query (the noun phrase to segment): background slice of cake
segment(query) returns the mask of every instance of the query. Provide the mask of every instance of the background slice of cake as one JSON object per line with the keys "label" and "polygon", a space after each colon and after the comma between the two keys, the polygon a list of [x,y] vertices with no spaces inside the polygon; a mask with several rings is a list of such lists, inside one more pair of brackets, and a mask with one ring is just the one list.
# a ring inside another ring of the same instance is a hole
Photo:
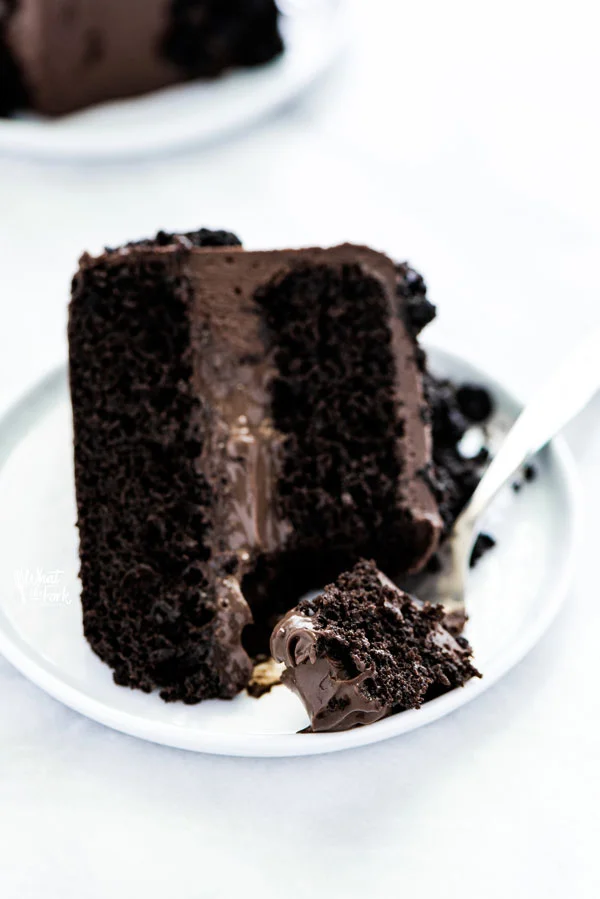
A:
{"label": "background slice of cake", "polygon": [[190,235],[166,235],[93,258],[85,255],[73,286],[69,331],[84,632],[95,651],[114,668],[116,682],[149,690],[159,687],[163,698],[195,702],[210,696],[231,697],[248,682],[252,665],[248,656],[266,652],[273,625],[308,589],[328,582],[363,556],[373,557],[389,575],[420,568],[435,550],[443,525],[426,473],[431,462],[431,437],[422,385],[423,360],[414,337],[415,303],[403,294],[408,271],[364,246],[246,253],[231,234],[205,231]]}
{"label": "background slice of cake", "polygon": [[314,600],[304,600],[287,614],[274,630],[270,645],[274,659],[286,665],[281,680],[301,698],[309,714],[312,731],[338,731],[372,723],[395,712],[419,707],[425,702],[461,685],[478,673],[471,663],[471,649],[463,637],[454,638],[443,625],[443,607],[419,603],[381,576],[374,563],[362,561],[351,572],[341,575],[336,584],[329,586]]}
{"label": "background slice of cake", "polygon": [[278,28],[278,12],[274,0],[0,0],[0,115],[27,107],[48,115],[60,115],[101,101],[143,93],[192,78],[215,76],[231,68],[257,65],[269,61],[282,51],[282,43]]}

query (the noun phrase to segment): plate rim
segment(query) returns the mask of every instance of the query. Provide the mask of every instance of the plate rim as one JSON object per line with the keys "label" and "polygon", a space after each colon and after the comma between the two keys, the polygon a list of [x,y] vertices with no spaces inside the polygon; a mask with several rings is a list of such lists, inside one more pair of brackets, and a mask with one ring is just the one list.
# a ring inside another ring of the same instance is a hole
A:
{"label": "plate rim", "polygon": [[[85,164],[159,157],[221,142],[256,125],[303,93],[330,68],[348,40],[350,18],[341,0],[326,0],[328,7],[322,7],[321,14],[330,15],[335,25],[328,49],[297,73],[284,88],[277,87],[281,79],[281,67],[286,64],[286,54],[255,69],[235,69],[211,83],[197,79],[136,96],[105,101],[56,119],[36,120],[13,118],[0,118],[0,155],[9,158],[15,157],[55,163],[65,162]],[[166,95],[181,90],[221,88],[227,78],[232,79],[233,91],[239,80],[263,75],[272,67],[272,76],[269,80],[270,90],[261,91],[261,101],[246,109],[243,113],[220,120],[208,130],[201,127],[183,129],[172,136],[173,128],[154,130],[150,140],[144,128],[142,137],[131,138],[131,133],[119,131],[98,148],[98,131],[105,134],[111,127],[103,122],[100,128],[93,121],[82,134],[78,130],[81,126],[80,118],[93,116],[96,110],[137,108],[142,104],[151,104],[155,95]],[[291,20],[315,15],[314,5],[310,4],[305,8],[282,10],[283,27]]]}
{"label": "plate rim", "polygon": [[[548,594],[543,608],[531,623],[497,659],[493,659],[483,679],[473,679],[464,686],[427,703],[419,709],[406,711],[365,727],[339,733],[311,734],[237,734],[224,731],[199,731],[169,722],[161,722],[118,709],[84,693],[54,672],[52,663],[35,656],[18,634],[8,634],[0,622],[0,652],[9,663],[48,695],[88,718],[119,732],[157,744],[195,752],[238,757],[289,757],[321,754],[361,747],[398,736],[434,722],[481,695],[520,662],[541,638],[554,620],[566,597],[572,580],[582,519],[581,491],[576,463],[564,438],[558,435],[549,443],[546,449],[560,474],[567,508],[567,534],[560,573]],[[0,469],[27,433],[30,424],[37,419],[40,409],[49,410],[59,397],[67,379],[67,366],[63,364],[54,369],[25,393],[0,417]],[[474,372],[480,372],[493,389],[519,407],[523,405],[516,395],[480,366],[434,342],[424,341],[424,348],[433,350],[438,359],[456,360]]]}

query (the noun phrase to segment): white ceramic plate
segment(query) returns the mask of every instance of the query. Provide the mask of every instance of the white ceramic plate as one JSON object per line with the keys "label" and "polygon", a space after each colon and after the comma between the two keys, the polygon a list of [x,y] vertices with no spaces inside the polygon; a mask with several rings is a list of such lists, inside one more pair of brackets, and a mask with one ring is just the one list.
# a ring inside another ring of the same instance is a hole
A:
{"label": "white ceramic plate", "polygon": [[[193,707],[162,702],[159,697],[115,686],[109,669],[92,653],[83,636],[79,598],[77,543],[73,484],[71,418],[65,371],[61,370],[48,378],[0,423],[0,651],[24,674],[51,695],[90,718],[131,735],[179,748],[223,754],[255,756],[285,756],[329,752],[376,742],[414,729],[441,717],[482,693],[521,659],[543,634],[561,604],[568,586],[577,519],[573,466],[563,442],[557,439],[536,458],[538,477],[517,494],[508,488],[496,501],[484,526],[498,538],[498,546],[481,561],[470,579],[467,601],[470,617],[467,634],[474,648],[476,663],[485,676],[416,710],[405,712],[363,728],[336,734],[298,734],[308,722],[300,701],[281,685],[257,701],[244,693],[231,702],[212,700]],[[519,404],[486,375],[446,352],[431,350],[433,369],[457,381],[474,380],[491,388],[498,406],[492,431],[497,440],[516,416]]]}
{"label": "white ceramic plate", "polygon": [[142,97],[104,104],[55,120],[30,116],[14,119],[0,119],[0,152],[56,159],[105,159],[161,153],[180,147],[218,139],[250,125],[301,93],[323,72],[336,55],[344,36],[345,17],[341,0],[282,0],[282,28],[287,49],[281,58],[264,67],[233,72],[213,81],[198,81],[170,88]]}

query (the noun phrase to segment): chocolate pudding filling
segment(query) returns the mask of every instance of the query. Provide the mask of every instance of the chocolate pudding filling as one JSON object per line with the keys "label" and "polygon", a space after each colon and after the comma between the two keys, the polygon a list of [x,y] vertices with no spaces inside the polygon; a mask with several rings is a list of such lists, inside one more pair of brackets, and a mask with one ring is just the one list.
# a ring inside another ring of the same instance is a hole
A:
{"label": "chocolate pudding filling", "polygon": [[272,638],[271,647],[273,658],[286,666],[280,680],[295,693],[303,702],[310,719],[312,732],[346,730],[377,721],[389,714],[391,708],[363,691],[364,683],[374,677],[375,666],[368,666],[353,676],[348,674],[341,663],[319,651],[318,644],[323,637],[312,618],[291,610],[276,628]]}

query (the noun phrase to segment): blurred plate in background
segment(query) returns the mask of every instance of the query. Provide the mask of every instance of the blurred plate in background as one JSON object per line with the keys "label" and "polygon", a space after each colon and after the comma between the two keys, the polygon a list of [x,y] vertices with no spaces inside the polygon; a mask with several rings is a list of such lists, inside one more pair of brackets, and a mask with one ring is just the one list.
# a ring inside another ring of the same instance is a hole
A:
{"label": "blurred plate in background", "polygon": [[217,140],[251,125],[305,90],[331,63],[342,46],[346,20],[339,0],[282,0],[282,29],[287,50],[279,60],[256,69],[239,70],[212,81],[195,81],[132,99],[110,102],[55,120],[31,116],[0,120],[0,152],[41,158],[95,160],[165,153],[176,148]]}

